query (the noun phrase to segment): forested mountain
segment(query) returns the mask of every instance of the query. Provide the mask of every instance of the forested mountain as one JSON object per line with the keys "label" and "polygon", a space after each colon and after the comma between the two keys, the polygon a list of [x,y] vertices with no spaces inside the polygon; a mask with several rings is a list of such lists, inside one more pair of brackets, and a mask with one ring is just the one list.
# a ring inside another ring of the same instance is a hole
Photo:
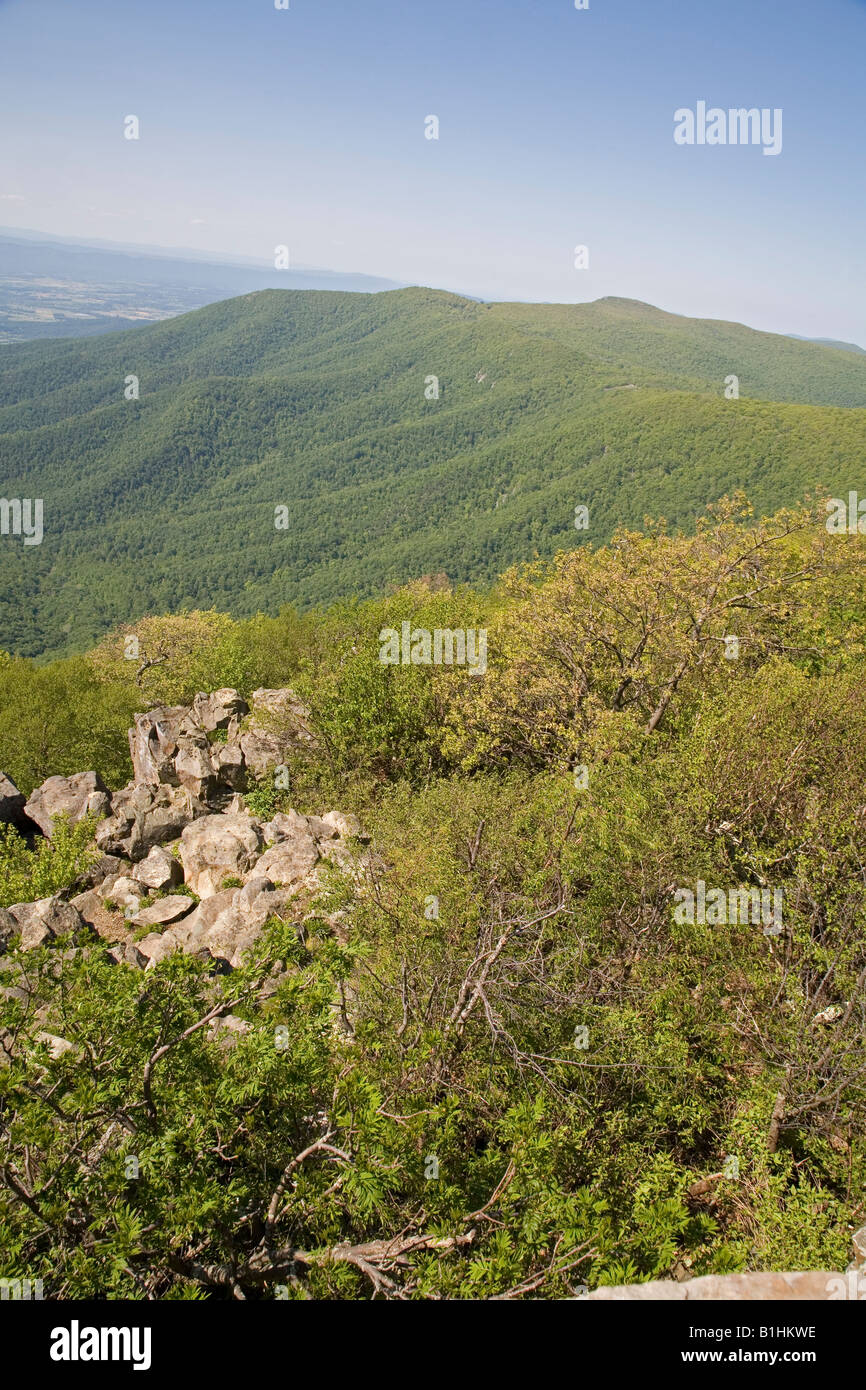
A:
{"label": "forested mountain", "polygon": [[[408,289],[372,295],[321,291],[266,291],[216,304],[187,315],[115,335],[0,347],[0,495],[44,500],[44,539],[36,546],[10,535],[0,540],[0,648],[35,656],[83,649],[116,623],[154,612],[213,606],[243,616],[292,602],[303,608],[351,594],[372,595],[426,573],[445,572],[452,581],[490,582],[509,564],[587,541],[603,542],[617,526],[660,515],[688,530],[707,503],[742,486],[760,513],[795,501],[817,485],[838,496],[863,485],[866,359],[732,324],[679,318],[635,301],[609,299],[586,305],[481,304],[440,290]],[[725,398],[725,377],[738,376],[740,399]],[[588,529],[574,530],[577,505],[589,510]]]}

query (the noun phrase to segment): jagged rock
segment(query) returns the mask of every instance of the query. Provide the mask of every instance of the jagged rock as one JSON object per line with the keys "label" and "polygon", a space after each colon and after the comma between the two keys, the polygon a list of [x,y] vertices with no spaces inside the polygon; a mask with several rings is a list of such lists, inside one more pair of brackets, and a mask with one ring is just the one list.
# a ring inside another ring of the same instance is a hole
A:
{"label": "jagged rock", "polygon": [[224,960],[234,966],[239,964],[243,952],[253,945],[259,934],[260,926],[249,914],[242,911],[237,904],[238,889],[224,891],[202,901],[195,911],[170,933],[187,954],[197,955],[206,950],[212,958]]}
{"label": "jagged rock", "polygon": [[237,889],[227,889],[203,898],[195,908],[176,928],[172,928],[170,934],[184,949],[188,954],[194,954],[204,948],[204,939],[223,914],[232,911]]}
{"label": "jagged rock", "polygon": [[350,873],[355,869],[355,860],[351,850],[343,841],[328,841],[320,844],[319,848],[322,859],[328,860],[336,863],[339,868],[345,872]]}
{"label": "jagged rock", "polygon": [[110,876],[116,877],[130,868],[129,863],[115,855],[101,854],[99,858],[91,865],[80,873],[75,880],[73,886],[78,893],[82,894],[95,888]]}
{"label": "jagged rock", "polygon": [[860,1264],[866,1264],[866,1225],[855,1232],[852,1239],[854,1252],[854,1259]]}
{"label": "jagged rock", "polygon": [[25,813],[40,829],[46,837],[51,838],[55,818],[62,814],[67,816],[71,824],[75,824],[90,812],[100,817],[108,813],[109,805],[107,789],[97,773],[91,771],[76,774],[68,778],[57,776],[50,777],[30,795],[25,805]]}
{"label": "jagged rock", "polygon": [[674,1280],[661,1280],[644,1283],[600,1288],[589,1294],[586,1301],[672,1300],[685,1301],[720,1300],[754,1301],[773,1300],[828,1300],[834,1290],[831,1281],[840,1281],[841,1275],[831,1272],[808,1271],[787,1273],[765,1272],[719,1276],[708,1275],[680,1283]]}
{"label": "jagged rock", "polygon": [[187,706],[159,706],[149,711],[134,715],[134,724],[128,735],[133,767],[133,783],[156,786],[160,784],[177,785],[177,776],[174,769],[174,758],[177,752],[181,725],[188,714]]}
{"label": "jagged rock", "polygon": [[206,948],[202,948],[192,953],[195,958],[205,963],[208,969],[208,973],[218,975],[226,975],[231,973],[233,968],[225,958],[215,956]]}
{"label": "jagged rock", "polygon": [[[258,777],[284,761],[292,747],[312,740],[306,709],[290,689],[256,691],[251,709],[235,689],[225,688],[209,694],[199,693],[190,706],[161,706],[136,716],[129,738],[135,784],[147,786],[183,786],[197,799],[212,806],[220,804],[228,794],[245,790],[248,770]],[[224,729],[228,737],[225,743],[210,742],[209,735]],[[241,722],[248,713],[247,727],[241,732]]]}
{"label": "jagged rock", "polygon": [[148,957],[143,954],[134,942],[119,942],[108,950],[107,955],[117,964],[126,964],[136,968],[143,969],[148,965]]}
{"label": "jagged rock", "polygon": [[338,838],[341,832],[332,822],[324,817],[312,815],[306,818],[309,831],[317,841],[326,841]]}
{"label": "jagged rock", "polygon": [[157,933],[152,933],[136,943],[139,953],[148,959],[145,969],[150,969],[156,965],[179,948],[176,940],[169,931],[161,934]]}
{"label": "jagged rock", "polygon": [[234,688],[222,688],[209,694],[200,693],[196,695],[191,708],[191,714],[196,723],[207,732],[230,728],[233,721],[237,722],[249,712],[249,706]]}
{"label": "jagged rock", "polygon": [[[57,897],[0,912],[0,952],[17,933],[30,948],[85,923],[111,944],[111,960],[149,969],[173,950],[182,949],[222,971],[237,967],[269,918],[283,915],[288,904],[317,883],[316,867],[323,857],[350,866],[353,859],[344,841],[361,830],[356,819],[339,812],[307,817],[294,810],[276,815],[265,827],[243,807],[248,768],[260,776],[285,758],[292,746],[312,740],[307,712],[290,689],[256,691],[250,709],[235,689],[225,688],[210,694],[199,693],[190,706],[165,706],[137,715],[129,738],[136,780],[109,798],[94,772],[49,779],[30,800],[47,827],[61,810],[77,820],[89,810],[111,810],[95,831],[101,861],[76,880],[77,895],[68,903]],[[202,901],[196,906],[184,894],[171,894],[143,909],[140,901],[148,892],[170,890],[183,878]],[[23,814],[21,794],[0,776],[0,807]],[[129,926],[164,927],[134,944]],[[183,875],[177,860],[161,846],[178,838]],[[226,731],[226,742],[209,741],[217,729]],[[241,886],[222,889],[226,878],[239,880]],[[56,957],[59,969],[67,953],[60,949]]]}
{"label": "jagged rock", "polygon": [[124,876],[108,877],[99,887],[97,891],[100,898],[105,902],[114,902],[128,914],[138,911],[141,899],[145,894],[141,884],[130,877]]}
{"label": "jagged rock", "polygon": [[278,813],[268,822],[262,826],[264,836],[268,845],[279,843],[298,835],[309,837],[312,833],[311,828],[311,818],[302,815],[291,808],[287,813]]}
{"label": "jagged rock", "polygon": [[223,745],[215,745],[211,751],[211,757],[215,759],[218,784],[238,792],[244,791],[247,784],[246,768],[243,753],[239,745],[235,743],[228,743]]}
{"label": "jagged rock", "polygon": [[208,814],[208,808],[194,797],[187,789],[176,786],[161,786],[131,785],[115,794],[112,800],[112,815],[97,828],[96,845],[107,852],[121,854],[136,863],[145,858],[152,847],[177,838],[186,826],[198,818]]}
{"label": "jagged rock", "polygon": [[55,895],[37,901],[12,905],[8,910],[16,922],[21,935],[21,948],[27,950],[34,949],[68,933],[81,929],[83,921],[74,906]]}
{"label": "jagged rock", "polygon": [[289,893],[275,889],[269,881],[259,876],[240,888],[224,890],[202,900],[193,912],[169,932],[187,954],[197,954],[204,949],[210,952],[211,956],[224,959],[234,967],[239,965],[244,952],[256,941],[269,917],[281,914],[290,898]]}
{"label": "jagged rock", "polygon": [[184,895],[170,895],[156,901],[149,906],[138,911],[128,919],[129,925],[133,927],[167,925],[178,921],[192,910],[194,904],[190,898]]}
{"label": "jagged rock", "polygon": [[182,879],[181,864],[160,846],[154,846],[143,860],[132,869],[130,876],[149,890],[164,890],[179,884]]}
{"label": "jagged rock", "polygon": [[276,889],[273,881],[265,875],[254,870],[252,875],[243,887],[237,890],[237,902],[241,909],[246,912],[254,911],[256,903],[260,894],[272,892]]}
{"label": "jagged rock", "polygon": [[251,872],[257,877],[266,875],[273,883],[289,886],[302,883],[308,879],[319,860],[319,851],[312,835],[306,834],[283,840],[274,845],[259,858]]}
{"label": "jagged rock", "polygon": [[97,892],[91,889],[72,898],[69,903],[78,913],[84,923],[90,927],[100,938],[113,942],[126,939],[127,932],[122,918],[108,910]]}
{"label": "jagged rock", "polygon": [[14,824],[17,820],[24,808],[26,798],[6,775],[0,772],[0,822]]}
{"label": "jagged rock", "polygon": [[40,833],[39,828],[25,812],[25,797],[10,778],[0,771],[0,824],[9,824],[21,835],[28,838]]}
{"label": "jagged rock", "polygon": [[213,798],[217,791],[219,783],[217,768],[205,737],[202,742],[195,742],[190,738],[183,738],[174,759],[174,768],[178,782],[200,801],[206,803]]}
{"label": "jagged rock", "polygon": [[328,811],[320,818],[326,825],[333,828],[335,833],[342,838],[355,837],[361,835],[361,828],[359,820],[354,815],[342,813],[338,811]]}
{"label": "jagged rock", "polygon": [[204,899],[219,892],[226,877],[235,876],[243,878],[252,867],[262,848],[262,833],[259,824],[247,815],[209,815],[187,826],[182,833],[180,850],[185,879],[194,892]]}

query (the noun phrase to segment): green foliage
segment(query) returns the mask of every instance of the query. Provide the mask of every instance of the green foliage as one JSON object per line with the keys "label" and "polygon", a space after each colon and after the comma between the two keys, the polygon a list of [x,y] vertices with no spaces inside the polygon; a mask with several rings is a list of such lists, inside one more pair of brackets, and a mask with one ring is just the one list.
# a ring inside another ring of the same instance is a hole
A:
{"label": "green foliage", "polygon": [[85,658],[75,657],[40,667],[18,657],[0,664],[0,767],[26,795],[50,775],[69,775],[84,770],[96,770],[109,785],[120,785],[126,780],[129,755],[126,731],[142,697],[134,688],[101,681]]}
{"label": "green foliage", "polygon": [[[352,872],[332,867],[315,902],[298,895],[237,970],[216,977],[179,952],[146,972],[108,963],[103,943],[85,935],[69,950],[8,951],[0,971],[0,1274],[42,1277],[55,1297],[564,1298],[577,1286],[750,1269],[844,1269],[866,1195],[866,1105],[863,790],[866,774],[863,541],[828,537],[819,514],[802,507],[754,523],[743,500],[717,506],[688,536],[657,527],[529,567],[486,596],[427,584],[300,618],[287,612],[285,641],[267,619],[250,625],[206,613],[163,621],[163,632],[217,634],[159,677],[161,693],[189,690],[199,651],[213,686],[224,685],[241,651],[248,682],[286,671],[310,707],[314,741],[292,753],[289,792],[264,777],[247,795],[247,807],[264,819],[279,810],[355,809],[365,828]],[[489,627],[490,668],[482,679],[457,668],[382,665],[379,633],[404,621],[423,628]],[[63,890],[81,867],[90,828],[64,828],[32,852],[7,832],[0,865],[7,903]],[[728,889],[765,887],[783,892],[783,931],[773,936],[751,921],[680,921],[675,893],[700,881]],[[88,660],[94,712],[113,730],[121,679],[109,644]],[[7,730],[24,716],[36,669],[17,658],[0,662]],[[740,635],[740,656],[725,658],[724,635]],[[53,1055],[45,1033],[72,1045]],[[51,664],[44,688],[62,688]]]}
{"label": "green foliage", "polygon": [[0,908],[16,903],[33,901],[51,896],[65,888],[98,857],[92,846],[94,822],[92,817],[86,817],[71,827],[63,816],[55,819],[52,839],[39,839],[31,850],[11,826],[0,824]]}

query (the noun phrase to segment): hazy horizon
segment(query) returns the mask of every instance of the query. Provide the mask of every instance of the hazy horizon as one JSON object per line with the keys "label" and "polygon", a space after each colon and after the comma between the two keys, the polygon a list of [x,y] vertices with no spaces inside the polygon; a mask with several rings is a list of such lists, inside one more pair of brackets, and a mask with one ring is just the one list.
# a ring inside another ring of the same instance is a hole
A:
{"label": "hazy horizon", "polygon": [[[269,270],[269,262],[230,254],[201,252],[189,247],[166,247],[144,243],[123,243],[109,240],[63,237],[43,229],[17,228],[0,225],[0,238],[17,236],[37,242],[42,239],[53,244],[73,243],[81,249],[102,250],[120,255],[142,255],[174,261],[188,260],[191,264],[222,266],[228,268]],[[423,288],[459,294],[488,303],[506,302],[553,305],[567,303],[577,306],[595,303],[595,299],[562,301],[550,300],[492,300],[444,285],[394,282],[375,290],[345,290],[344,293],[385,293],[400,289]],[[806,342],[831,346],[839,343],[866,353],[861,344],[832,339],[828,334],[805,335],[790,331],[756,329],[754,324],[741,324],[756,331],[777,332],[779,336],[790,337]],[[362,277],[368,274],[361,266],[351,271],[337,272],[330,267],[295,263],[293,271]],[[675,311],[662,304],[653,304],[641,298],[609,295],[596,298],[612,298],[645,304],[664,313],[677,315]],[[697,314],[689,317],[707,320],[710,316]],[[737,320],[717,320],[721,322],[741,322]],[[0,268],[2,268],[2,250],[0,250]],[[332,292],[341,292],[337,285]]]}

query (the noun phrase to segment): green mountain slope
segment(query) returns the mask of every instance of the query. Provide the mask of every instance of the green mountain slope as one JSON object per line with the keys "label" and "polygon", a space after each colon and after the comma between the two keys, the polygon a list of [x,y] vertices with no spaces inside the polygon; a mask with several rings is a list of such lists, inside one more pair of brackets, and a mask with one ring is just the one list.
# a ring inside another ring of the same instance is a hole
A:
{"label": "green mountain slope", "polygon": [[[353,593],[372,594],[427,572],[444,571],[454,580],[490,581],[508,564],[588,540],[600,543],[620,523],[639,525],[648,512],[688,527],[709,500],[744,485],[760,509],[776,508],[821,483],[837,495],[864,484],[866,363],[849,354],[726,324],[681,319],[622,299],[581,306],[485,305],[439,291],[412,289],[374,295],[283,291],[252,294],[123,334],[0,348],[0,496],[43,498],[45,537],[38,547],[0,536],[0,647],[34,656],[89,646],[106,628],[148,612],[211,605],[243,614],[293,601],[304,607]],[[741,400],[724,400],[723,380],[730,372],[740,376]],[[590,531],[574,531],[574,507],[590,506]],[[141,398],[124,400],[124,383],[135,374]],[[287,529],[275,529],[276,507],[286,507]],[[439,377],[439,399],[425,397],[431,376]]]}
{"label": "green mountain slope", "polygon": [[739,377],[740,395],[786,401],[861,407],[865,405],[866,364],[851,360],[851,351],[839,344],[829,344],[817,355],[814,342],[752,330],[734,322],[694,319],[671,314],[639,301],[610,297],[585,305],[538,305],[504,304],[496,306],[498,315],[531,333],[543,333],[568,347],[587,353],[594,360],[627,369],[651,368],[689,384],[699,380],[719,388],[730,373]]}

